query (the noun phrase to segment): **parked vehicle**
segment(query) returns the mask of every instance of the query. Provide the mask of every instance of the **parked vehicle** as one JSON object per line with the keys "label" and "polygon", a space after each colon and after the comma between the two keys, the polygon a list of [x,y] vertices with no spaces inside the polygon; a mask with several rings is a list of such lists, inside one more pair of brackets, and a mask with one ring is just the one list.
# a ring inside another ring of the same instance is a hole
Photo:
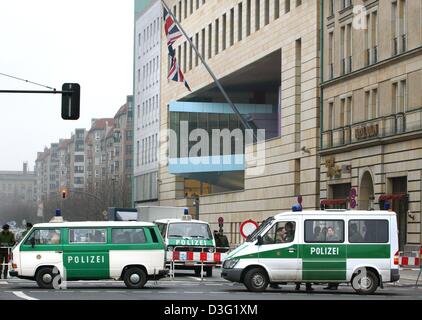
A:
{"label": "parked vehicle", "polygon": [[57,223],[46,223],[34,225],[32,229],[12,251],[12,269],[9,275],[25,279],[35,280],[41,288],[53,288],[55,283],[65,280],[93,280],[108,279],[123,280],[128,288],[142,288],[149,279],[158,279],[166,275],[165,264],[165,246],[156,224],[140,222],[59,222]]}
{"label": "parked vehicle", "polygon": [[358,294],[372,294],[386,282],[394,282],[399,280],[398,242],[397,219],[395,212],[381,211],[362,211],[328,210],[322,211],[288,212],[282,213],[268,219],[239,247],[228,254],[223,264],[222,276],[229,281],[244,283],[248,290],[257,292],[265,290],[269,284],[296,283],[350,283]]}

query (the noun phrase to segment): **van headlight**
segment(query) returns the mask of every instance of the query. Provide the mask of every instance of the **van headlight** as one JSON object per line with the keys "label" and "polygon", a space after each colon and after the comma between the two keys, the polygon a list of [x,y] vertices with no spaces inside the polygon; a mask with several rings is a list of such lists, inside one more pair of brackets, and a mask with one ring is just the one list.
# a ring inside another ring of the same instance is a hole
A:
{"label": "van headlight", "polygon": [[233,269],[238,262],[239,262],[239,259],[231,259],[224,261],[223,268],[226,269]]}

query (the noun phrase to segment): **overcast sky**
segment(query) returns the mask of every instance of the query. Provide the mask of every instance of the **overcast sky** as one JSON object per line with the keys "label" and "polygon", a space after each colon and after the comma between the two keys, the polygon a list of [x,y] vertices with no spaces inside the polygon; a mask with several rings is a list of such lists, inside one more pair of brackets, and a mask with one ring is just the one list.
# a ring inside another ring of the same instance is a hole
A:
{"label": "overcast sky", "polygon": [[[69,138],[72,131],[76,128],[89,128],[92,118],[113,117],[118,108],[125,103],[127,95],[132,94],[133,18],[133,0],[0,0],[0,73],[6,73],[59,89],[64,82],[75,82],[81,84],[81,118],[77,121],[65,121],[60,118],[61,99],[59,95],[9,94],[0,93],[0,170],[21,170],[23,161],[28,161],[30,169],[33,169],[37,151],[41,151],[52,142],[58,142],[59,138]],[[0,89],[16,89],[43,90],[43,88],[0,76]]]}

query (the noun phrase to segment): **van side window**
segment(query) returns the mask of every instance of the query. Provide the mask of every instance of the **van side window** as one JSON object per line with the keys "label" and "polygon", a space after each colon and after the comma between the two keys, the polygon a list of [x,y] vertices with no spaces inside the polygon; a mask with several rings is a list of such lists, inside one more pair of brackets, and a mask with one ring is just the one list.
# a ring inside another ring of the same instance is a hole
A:
{"label": "van side window", "polygon": [[167,226],[166,224],[162,224],[161,223],[157,224],[157,225],[161,234],[163,238],[165,238]]}
{"label": "van side window", "polygon": [[55,245],[60,244],[60,229],[37,229],[32,232],[25,242],[26,245],[31,245],[32,238],[33,239],[35,240],[35,245],[44,245],[48,244]]}
{"label": "van side window", "polygon": [[348,237],[350,243],[388,243],[389,239],[389,225],[387,220],[350,220],[348,228],[349,233]]}
{"label": "van side window", "polygon": [[159,242],[158,238],[158,234],[157,236],[155,228],[149,228],[152,239],[154,243],[158,243]]}
{"label": "van side window", "polygon": [[92,243],[105,243],[106,241],[106,229],[91,229],[86,228],[82,229],[69,229],[69,243],[79,243],[83,244]]}
{"label": "van side window", "polygon": [[121,228],[113,228],[112,231],[112,243],[115,244],[141,244],[146,243],[146,239],[144,231],[142,228],[129,228],[125,229]]}
{"label": "van side window", "polygon": [[294,241],[295,235],[295,231],[296,227],[295,222],[291,221],[284,222],[278,222],[264,235],[263,240],[263,245],[273,244],[277,244],[290,243]]}
{"label": "van side window", "polygon": [[344,243],[344,220],[305,220],[305,243]]}

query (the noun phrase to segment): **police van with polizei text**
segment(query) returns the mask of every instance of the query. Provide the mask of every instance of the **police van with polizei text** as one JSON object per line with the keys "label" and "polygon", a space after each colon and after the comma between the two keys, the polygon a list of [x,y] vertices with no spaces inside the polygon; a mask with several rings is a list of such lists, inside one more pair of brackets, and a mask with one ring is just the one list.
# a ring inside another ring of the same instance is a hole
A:
{"label": "police van with polizei text", "polygon": [[179,219],[161,219],[154,221],[160,231],[166,246],[166,264],[170,269],[173,264],[175,269],[195,270],[195,274],[199,275],[203,269],[206,273],[207,277],[211,277],[215,265],[222,262],[214,260],[214,256],[217,255],[215,240],[208,223],[204,221],[196,220],[192,219],[190,215],[184,215]]}
{"label": "police van with polizei text", "polygon": [[95,280],[108,279],[123,280],[128,288],[142,288],[148,280],[159,279],[166,276],[164,243],[157,226],[152,223],[134,222],[49,222],[35,225],[12,251],[12,270],[8,273],[12,276],[24,279],[35,280],[40,288],[54,288],[65,280]]}
{"label": "police van with polizei text", "polygon": [[385,283],[399,281],[399,253],[397,219],[395,212],[383,211],[349,211],[345,210],[305,211],[298,212],[286,212],[267,219],[252,233],[242,245],[228,253],[223,262],[222,277],[229,281],[243,283],[249,291],[259,292],[265,290],[269,284],[300,283],[328,283],[333,284],[350,283],[356,292],[360,294],[372,294]]}

